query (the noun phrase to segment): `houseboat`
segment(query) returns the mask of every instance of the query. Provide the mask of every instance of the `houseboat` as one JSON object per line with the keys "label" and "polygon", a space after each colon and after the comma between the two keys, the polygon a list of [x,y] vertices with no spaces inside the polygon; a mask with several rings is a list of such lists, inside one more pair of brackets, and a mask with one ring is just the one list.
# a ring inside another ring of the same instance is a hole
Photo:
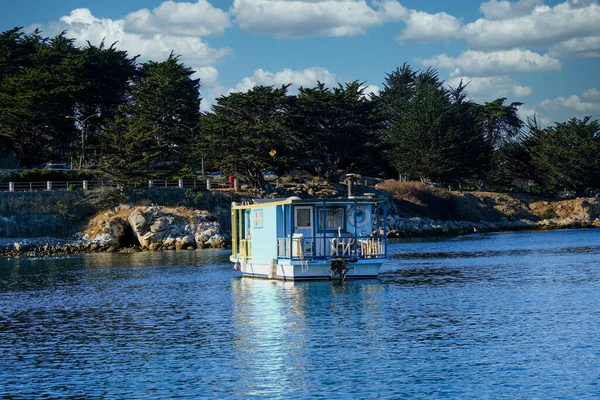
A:
{"label": "houseboat", "polygon": [[386,234],[386,213],[385,200],[366,196],[360,197],[329,199],[302,199],[295,197],[283,199],[262,199],[243,204],[232,203],[232,261],[236,270],[240,270],[243,276],[269,279],[288,280],[368,279],[377,277],[380,267],[386,260],[387,251]]}

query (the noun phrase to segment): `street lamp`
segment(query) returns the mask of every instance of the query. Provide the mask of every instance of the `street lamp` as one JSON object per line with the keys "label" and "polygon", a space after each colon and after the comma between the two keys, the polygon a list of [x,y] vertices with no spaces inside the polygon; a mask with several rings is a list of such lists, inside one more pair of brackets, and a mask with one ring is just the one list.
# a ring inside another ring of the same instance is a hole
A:
{"label": "street lamp", "polygon": [[[176,125],[190,130],[191,137],[191,141],[192,147],[194,144],[194,130],[201,124],[199,123],[192,127],[190,127],[184,124],[178,123],[176,123]],[[195,159],[192,151],[192,156],[190,162],[190,168],[193,175],[197,174],[196,173],[196,170]],[[204,169],[203,154],[201,157],[201,166],[202,176],[204,176]]]}
{"label": "street lamp", "polygon": [[87,120],[93,117],[100,117],[102,113],[95,113],[97,114],[92,114],[85,118],[86,119],[81,120],[74,116],[67,116],[64,118],[71,119],[77,121],[80,127],[81,131],[81,153],[79,165],[80,171],[85,163],[85,145],[86,127],[85,122],[86,124]]}

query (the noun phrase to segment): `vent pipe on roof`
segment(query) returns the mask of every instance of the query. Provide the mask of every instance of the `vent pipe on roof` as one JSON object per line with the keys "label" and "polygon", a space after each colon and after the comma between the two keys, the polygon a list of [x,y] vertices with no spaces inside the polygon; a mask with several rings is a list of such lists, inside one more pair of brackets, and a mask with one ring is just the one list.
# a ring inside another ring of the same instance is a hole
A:
{"label": "vent pipe on roof", "polygon": [[347,174],[346,177],[346,179],[348,187],[348,198],[352,198],[354,197],[353,193],[353,189],[354,183],[358,176],[355,174]]}

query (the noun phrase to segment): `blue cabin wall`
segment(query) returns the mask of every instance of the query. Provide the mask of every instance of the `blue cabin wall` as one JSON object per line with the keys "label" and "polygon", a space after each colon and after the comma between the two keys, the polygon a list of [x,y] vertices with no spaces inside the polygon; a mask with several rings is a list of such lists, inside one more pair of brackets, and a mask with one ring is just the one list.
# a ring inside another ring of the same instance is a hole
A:
{"label": "blue cabin wall", "polygon": [[276,222],[277,237],[284,237],[290,233],[285,231],[288,226],[286,219],[286,214],[285,209],[289,210],[289,205],[281,205],[276,207],[276,218],[277,224]]}
{"label": "blue cabin wall", "polygon": [[[252,260],[259,263],[267,263],[272,259],[277,257],[277,206],[268,206],[261,208],[254,208],[251,210],[250,225],[251,232]],[[258,212],[262,212],[262,227],[255,226],[256,217]]]}

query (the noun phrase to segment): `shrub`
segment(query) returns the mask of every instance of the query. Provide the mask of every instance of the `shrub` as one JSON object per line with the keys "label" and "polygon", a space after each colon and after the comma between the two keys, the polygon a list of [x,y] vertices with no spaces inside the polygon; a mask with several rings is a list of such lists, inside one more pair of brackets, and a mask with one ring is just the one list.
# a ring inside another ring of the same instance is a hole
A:
{"label": "shrub", "polygon": [[559,218],[559,216],[552,208],[548,208],[538,215],[538,217],[542,220],[546,220],[555,219]]}
{"label": "shrub", "polygon": [[403,200],[420,205],[431,206],[437,203],[447,201],[451,201],[450,193],[434,186],[426,186],[425,184],[418,182],[400,182],[393,180],[387,180],[377,185],[378,188],[387,192],[391,193],[396,200]]}
{"label": "shrub", "polygon": [[95,171],[58,170],[36,169],[27,169],[29,170],[24,170],[19,173],[15,173],[13,172],[0,174],[0,182],[34,182],[57,181],[72,181],[93,180],[97,179],[98,175]]}

